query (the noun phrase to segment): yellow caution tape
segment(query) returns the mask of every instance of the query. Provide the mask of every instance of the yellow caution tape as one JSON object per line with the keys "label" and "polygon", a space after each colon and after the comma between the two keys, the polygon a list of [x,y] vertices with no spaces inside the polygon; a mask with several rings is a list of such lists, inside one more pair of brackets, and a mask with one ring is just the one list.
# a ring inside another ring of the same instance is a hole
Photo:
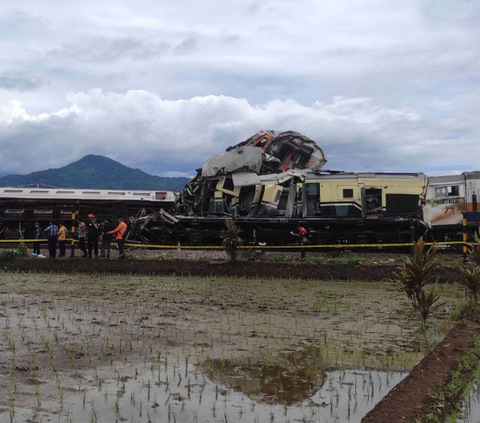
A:
{"label": "yellow caution tape", "polygon": [[[395,247],[409,247],[413,246],[413,243],[386,243],[382,244],[339,244],[333,245],[329,244],[315,245],[306,245],[302,246],[298,245],[280,246],[267,246],[253,245],[239,246],[238,249],[300,249],[329,248],[372,248]],[[130,247],[150,248],[159,249],[192,249],[207,250],[209,249],[220,250],[225,248],[222,246],[192,246],[182,245],[179,247],[176,245],[164,245],[142,244],[138,244],[126,243],[125,246]],[[48,239],[20,239],[16,240],[0,240],[0,243],[15,243],[48,242]],[[445,245],[464,245],[469,243],[462,241],[453,241],[451,242],[427,242],[426,245],[434,245],[438,246]],[[70,242],[72,241],[77,242],[77,240],[67,239],[65,240]]]}

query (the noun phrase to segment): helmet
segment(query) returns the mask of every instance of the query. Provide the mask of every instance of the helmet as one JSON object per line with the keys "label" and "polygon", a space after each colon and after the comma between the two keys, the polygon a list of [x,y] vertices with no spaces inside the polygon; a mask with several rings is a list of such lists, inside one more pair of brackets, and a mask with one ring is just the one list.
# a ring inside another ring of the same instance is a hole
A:
{"label": "helmet", "polygon": [[88,217],[89,218],[94,218],[94,215],[93,214],[89,214]]}

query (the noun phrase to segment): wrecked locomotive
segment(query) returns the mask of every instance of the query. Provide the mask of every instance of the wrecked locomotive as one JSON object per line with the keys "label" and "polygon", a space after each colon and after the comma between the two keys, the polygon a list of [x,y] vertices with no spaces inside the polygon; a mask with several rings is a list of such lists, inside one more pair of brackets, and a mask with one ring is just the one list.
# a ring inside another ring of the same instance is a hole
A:
{"label": "wrecked locomotive", "polygon": [[299,225],[307,228],[310,242],[316,244],[409,242],[413,233],[422,234],[428,229],[422,219],[422,207],[426,197],[428,178],[422,173],[353,173],[322,170],[327,160],[323,151],[314,141],[297,132],[261,131],[245,141],[228,148],[225,153],[213,156],[198,170],[196,175],[185,187],[174,212],[168,213],[162,210],[158,213],[139,216],[131,221],[130,239],[149,244],[215,245],[220,243],[225,219],[234,218],[241,231],[242,238],[246,244],[265,243],[269,245],[284,245],[296,241],[291,234]]}

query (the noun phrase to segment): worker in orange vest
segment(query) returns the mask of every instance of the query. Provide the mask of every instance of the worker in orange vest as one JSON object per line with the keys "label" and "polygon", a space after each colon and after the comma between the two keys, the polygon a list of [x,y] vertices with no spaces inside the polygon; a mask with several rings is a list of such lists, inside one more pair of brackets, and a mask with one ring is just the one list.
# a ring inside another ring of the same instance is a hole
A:
{"label": "worker in orange vest", "polygon": [[305,258],[305,250],[303,246],[308,243],[307,232],[305,228],[300,226],[299,225],[296,235],[292,230],[291,234],[298,237],[298,244],[301,248],[300,247],[301,260],[303,261]]}
{"label": "worker in orange vest", "polygon": [[118,220],[118,225],[113,231],[109,231],[108,234],[117,234],[116,237],[117,246],[119,253],[119,259],[125,259],[124,248],[125,239],[125,235],[127,230],[127,226],[123,219],[120,217]]}

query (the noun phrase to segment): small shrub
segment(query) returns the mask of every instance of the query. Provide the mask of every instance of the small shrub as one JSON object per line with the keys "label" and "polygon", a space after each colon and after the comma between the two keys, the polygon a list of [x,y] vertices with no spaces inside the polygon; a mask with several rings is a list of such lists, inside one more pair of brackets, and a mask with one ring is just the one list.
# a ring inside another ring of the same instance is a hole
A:
{"label": "small shrub", "polygon": [[19,258],[19,254],[17,250],[10,249],[6,250],[0,251],[0,260],[10,260],[14,259]]}
{"label": "small shrub", "polygon": [[172,259],[171,258],[170,253],[168,252],[165,252],[161,253],[158,257],[157,255],[157,260],[163,261],[168,260]]}
{"label": "small shrub", "polygon": [[462,282],[466,290],[466,294],[470,299],[476,303],[478,299],[480,291],[480,267],[475,267],[470,269],[468,268],[462,268],[461,271],[463,278]]}
{"label": "small shrub", "polygon": [[473,309],[473,305],[471,303],[459,302],[453,308],[450,315],[450,320],[454,322],[459,322],[465,319],[470,313]]}
{"label": "small shrub", "polygon": [[480,266],[480,238],[478,233],[475,233],[475,243],[470,245],[468,251],[468,257],[470,262],[476,266]]}
{"label": "small shrub", "polygon": [[242,255],[245,260],[252,261],[258,261],[262,254],[262,250],[248,249],[243,251]]}
{"label": "small shrub", "polygon": [[235,263],[236,259],[238,246],[241,246],[242,241],[239,235],[240,231],[236,225],[234,219],[229,219],[225,221],[226,229],[222,231],[221,236],[223,240],[222,243],[231,261]]}
{"label": "small shrub", "polygon": [[276,256],[272,256],[272,261],[277,262],[283,262],[285,261],[285,257],[282,255],[274,255]]}
{"label": "small shrub", "polygon": [[427,321],[432,312],[445,304],[439,302],[441,292],[434,286],[425,292],[425,285],[431,281],[433,271],[439,267],[439,262],[435,257],[437,249],[433,244],[428,250],[425,250],[426,244],[421,237],[419,241],[414,243],[414,255],[404,258],[401,270],[397,277],[396,285],[400,291],[404,291],[411,302],[414,312],[418,315],[422,328],[428,353],[430,348],[427,332]]}
{"label": "small shrub", "polygon": [[23,243],[21,243],[17,249],[19,257],[28,257],[29,254],[27,246]]}

